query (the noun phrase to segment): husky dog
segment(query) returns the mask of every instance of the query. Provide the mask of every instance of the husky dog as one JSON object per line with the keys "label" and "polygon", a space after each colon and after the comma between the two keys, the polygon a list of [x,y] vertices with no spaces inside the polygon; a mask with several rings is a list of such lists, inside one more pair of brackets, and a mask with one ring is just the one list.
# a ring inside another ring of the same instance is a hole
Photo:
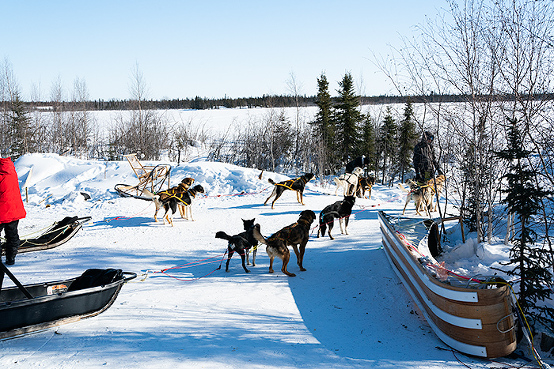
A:
{"label": "husky dog", "polygon": [[[254,230],[260,235],[260,225],[255,223],[255,219],[247,220],[242,219],[244,228],[245,231],[236,235],[231,236],[222,231],[218,231],[215,236],[217,238],[223,239],[228,241],[228,258],[226,264],[226,272],[229,272],[229,264],[234,252],[237,252],[241,257],[243,269],[247,273],[251,272],[246,267],[245,259],[247,258],[247,254],[250,249],[257,246],[258,242],[254,235]],[[253,266],[255,266],[255,250],[254,248],[253,261]]]}
{"label": "husky dog", "polygon": [[[331,235],[331,231],[334,225],[334,219],[338,217],[341,231],[341,234],[347,234],[347,227],[354,203],[356,198],[353,196],[345,196],[344,200],[336,202],[325,207],[321,212],[319,218],[319,227],[317,235],[318,238],[321,232],[321,237],[325,236],[325,232],[328,225],[328,235],[333,240],[333,236]],[[344,224],[344,231],[343,228],[343,222]]]}
{"label": "husky dog", "polygon": [[300,213],[298,221],[280,230],[268,238],[264,238],[261,234],[254,232],[254,237],[260,242],[266,245],[266,251],[270,259],[269,273],[273,273],[273,262],[276,256],[283,261],[281,271],[288,276],[294,277],[296,275],[287,271],[287,265],[290,259],[290,254],[288,246],[292,246],[297,258],[297,263],[301,271],[307,270],[303,266],[303,258],[305,251],[306,245],[309,239],[310,226],[316,218],[315,212],[309,210],[305,210]]}
{"label": "husky dog", "polygon": [[274,204],[278,198],[282,195],[285,190],[292,190],[296,192],[298,202],[304,205],[303,200],[303,192],[307,183],[315,176],[311,173],[307,173],[296,179],[292,179],[276,183],[272,179],[268,179],[269,183],[273,184],[274,188],[272,194],[268,197],[264,203],[265,206],[272,196],[274,198],[271,204],[272,209],[274,208]]}

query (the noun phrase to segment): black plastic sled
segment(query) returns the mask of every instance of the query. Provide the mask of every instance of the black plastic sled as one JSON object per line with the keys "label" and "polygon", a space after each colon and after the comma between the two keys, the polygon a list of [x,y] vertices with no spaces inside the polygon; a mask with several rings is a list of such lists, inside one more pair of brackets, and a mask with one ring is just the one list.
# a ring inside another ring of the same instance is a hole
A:
{"label": "black plastic sled", "polygon": [[[124,272],[120,269],[88,269],[79,277],[58,281],[24,285],[19,282],[2,262],[0,264],[0,339],[12,338],[97,315],[109,308],[115,300],[124,283],[137,277],[135,273]],[[17,286],[5,288],[1,287],[5,273]]]}
{"label": "black plastic sled", "polygon": [[[18,253],[22,253],[50,249],[62,245],[73,237],[81,228],[83,223],[90,220],[90,216],[80,218],[76,216],[72,217],[66,217],[60,221],[56,222],[45,231],[39,237],[35,238],[21,239]],[[2,254],[5,254],[5,250],[2,247]]]}

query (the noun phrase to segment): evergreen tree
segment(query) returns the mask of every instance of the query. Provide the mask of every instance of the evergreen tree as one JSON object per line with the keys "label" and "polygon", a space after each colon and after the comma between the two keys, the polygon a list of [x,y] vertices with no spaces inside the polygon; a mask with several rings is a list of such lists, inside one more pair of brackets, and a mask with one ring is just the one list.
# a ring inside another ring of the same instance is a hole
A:
{"label": "evergreen tree", "polygon": [[33,138],[30,125],[30,119],[26,108],[18,93],[14,93],[10,102],[10,108],[7,119],[8,135],[12,140],[9,150],[12,157],[17,158],[22,155],[29,152],[31,148]]}
{"label": "evergreen tree", "polygon": [[336,130],[338,148],[342,155],[341,159],[343,164],[349,161],[359,153],[359,126],[362,120],[362,114],[358,111],[359,101],[359,97],[355,95],[353,79],[350,73],[346,73],[339,85],[338,95],[334,111],[334,115]]}
{"label": "evergreen tree", "polygon": [[525,149],[523,140],[518,125],[518,119],[509,119],[508,140],[507,148],[496,153],[498,157],[507,161],[510,169],[504,177],[507,181],[507,187],[503,191],[507,196],[501,201],[509,207],[519,221],[519,228],[516,232],[510,252],[510,260],[507,265],[515,265],[507,274],[518,276],[520,281],[519,298],[519,304],[525,315],[532,318],[532,322],[539,322],[554,328],[554,309],[536,303],[540,301],[550,300],[552,277],[549,267],[547,251],[537,246],[537,235],[533,228],[534,224],[533,217],[539,212],[541,205],[541,200],[552,193],[541,188],[536,179],[539,173],[528,164],[527,160],[531,152]]}
{"label": "evergreen tree", "polygon": [[377,159],[378,161],[376,146],[376,135],[374,123],[369,114],[366,114],[362,123],[362,139],[360,145],[361,155],[364,155],[369,159],[368,170],[375,172],[377,168]]}
{"label": "evergreen tree", "polygon": [[394,176],[394,162],[397,155],[398,146],[397,135],[397,127],[394,119],[393,119],[390,107],[387,107],[387,111],[381,129],[380,141],[382,161],[382,183],[385,183],[385,176],[389,174],[389,180],[392,181]]}
{"label": "evergreen tree", "polygon": [[319,153],[320,165],[324,168],[320,168],[322,172],[330,168],[336,159],[332,154],[336,152],[335,147],[335,129],[334,122],[332,118],[332,100],[329,91],[329,83],[324,73],[322,73],[321,77],[317,79],[318,89],[318,93],[315,102],[319,109],[316,115],[313,125],[321,147]]}
{"label": "evergreen tree", "polygon": [[413,152],[417,139],[416,126],[412,116],[414,115],[412,103],[408,100],[406,103],[404,110],[403,118],[400,123],[398,139],[399,143],[398,154],[398,163],[402,182],[404,182],[404,176],[413,166],[412,164]]}

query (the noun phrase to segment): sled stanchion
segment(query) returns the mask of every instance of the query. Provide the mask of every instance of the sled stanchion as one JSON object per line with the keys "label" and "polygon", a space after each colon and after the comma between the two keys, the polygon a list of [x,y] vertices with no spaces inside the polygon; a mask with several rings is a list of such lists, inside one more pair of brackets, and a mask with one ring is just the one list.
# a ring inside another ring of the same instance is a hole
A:
{"label": "sled stanchion", "polygon": [[[8,275],[8,276],[12,281],[28,299],[33,299],[33,297],[27,290],[17,279],[11,272],[4,264],[0,259],[0,269],[1,273],[0,274],[3,281],[4,274]],[[0,285],[1,287],[1,282]]]}

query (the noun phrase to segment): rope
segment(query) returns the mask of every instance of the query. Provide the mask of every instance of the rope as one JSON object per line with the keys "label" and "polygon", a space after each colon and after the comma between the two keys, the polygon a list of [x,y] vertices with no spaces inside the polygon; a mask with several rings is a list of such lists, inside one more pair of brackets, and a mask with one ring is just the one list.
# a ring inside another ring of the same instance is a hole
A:
{"label": "rope", "polygon": [[208,198],[231,197],[238,196],[253,195],[258,194],[264,192],[270,188],[272,187],[267,187],[259,191],[253,192],[249,192],[241,191],[240,193],[226,194],[221,194],[209,196],[205,195],[206,196],[202,196],[202,198]]}
{"label": "rope", "polygon": [[[157,274],[159,273],[165,276],[181,281],[195,281],[206,277],[212,274],[221,268],[221,264],[223,261],[227,252],[226,252],[221,255],[219,255],[180,265],[175,266],[163,269],[157,271],[147,270],[143,274],[143,278],[140,279],[140,283],[144,281],[148,278],[148,273]],[[180,278],[170,274],[166,271],[189,268],[218,262],[220,263],[219,267],[204,275],[198,277],[186,278]]]}
{"label": "rope", "polygon": [[[362,212],[370,210],[371,209],[364,207],[366,206],[360,206],[362,210],[352,213],[349,215],[342,217],[338,218],[339,222],[342,219],[347,218],[353,215],[355,215]],[[311,233],[321,225],[319,224],[317,224],[317,225],[311,228],[310,233]],[[371,205],[370,208],[381,206],[381,204],[374,204],[376,205]],[[328,225],[334,222],[334,218],[333,220],[328,222],[322,224]]]}
{"label": "rope", "polygon": [[[21,238],[21,242],[25,241],[33,245],[42,245],[42,244],[30,242],[27,238],[31,235],[37,234],[37,233],[41,232],[46,229],[49,229],[55,226],[57,223],[54,224],[49,226],[48,226],[36,231],[20,237]],[[61,233],[65,232],[70,226],[71,228],[71,224],[62,227],[42,234],[40,235],[42,236],[47,235],[54,232],[55,231],[62,231]],[[0,237],[0,239],[5,240],[5,238],[4,237]]]}

